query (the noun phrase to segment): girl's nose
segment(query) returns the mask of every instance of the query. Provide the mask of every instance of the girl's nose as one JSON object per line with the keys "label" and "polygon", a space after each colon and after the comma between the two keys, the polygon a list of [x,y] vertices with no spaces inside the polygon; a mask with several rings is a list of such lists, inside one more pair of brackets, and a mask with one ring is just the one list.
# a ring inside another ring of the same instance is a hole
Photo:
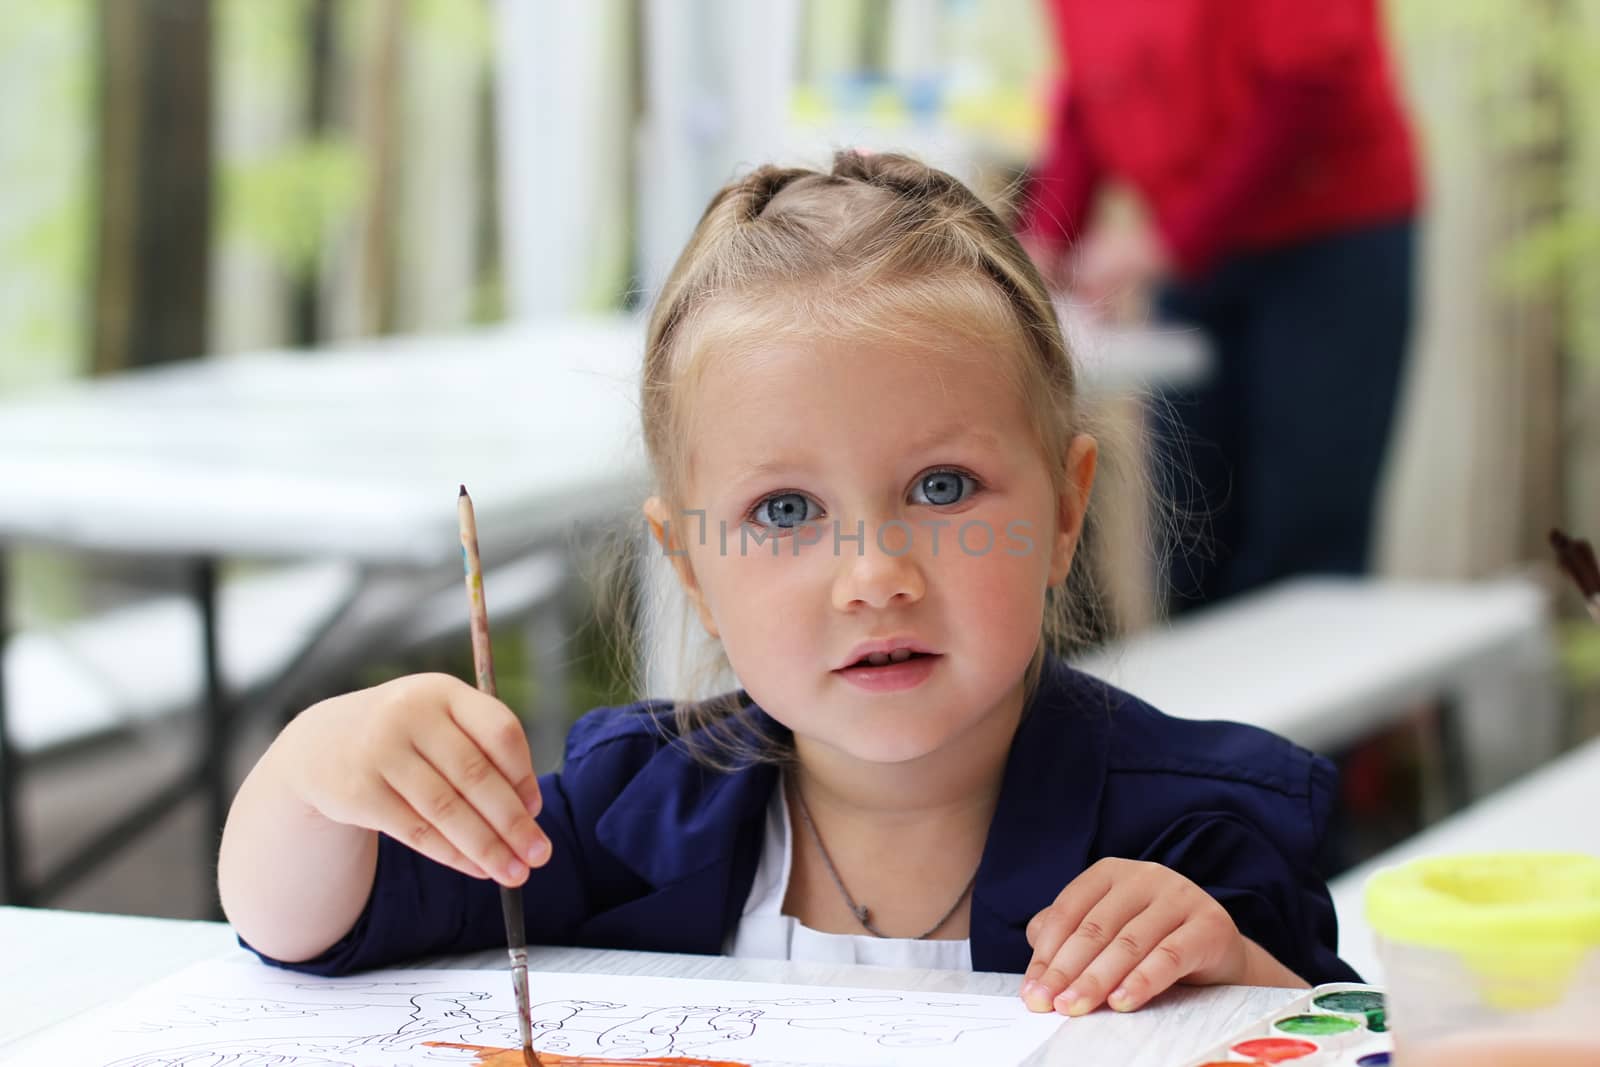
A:
{"label": "girl's nose", "polygon": [[870,532],[856,545],[845,541],[839,548],[839,565],[833,588],[833,605],[838,610],[848,610],[859,605],[875,608],[912,604],[922,599],[926,590],[923,570],[917,559],[911,539],[891,530],[880,545]]}

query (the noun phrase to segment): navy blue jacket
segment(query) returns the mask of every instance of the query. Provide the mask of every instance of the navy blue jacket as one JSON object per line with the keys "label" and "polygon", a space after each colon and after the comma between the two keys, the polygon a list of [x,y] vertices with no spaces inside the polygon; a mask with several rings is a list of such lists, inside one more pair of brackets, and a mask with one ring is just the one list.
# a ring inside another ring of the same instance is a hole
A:
{"label": "navy blue jacket", "polygon": [[[972,963],[978,971],[1022,972],[1032,959],[1024,928],[1076,876],[1101,857],[1122,857],[1159,862],[1185,875],[1221,901],[1242,932],[1310,983],[1358,979],[1335,954],[1337,921],[1318,864],[1334,798],[1335,773],[1329,762],[1260,729],[1237,724],[1177,720],[1051,657],[1016,733],[972,896],[970,930]],[[649,702],[587,713],[570,731],[563,771],[541,778],[544,806],[538,821],[553,842],[552,860],[531,874],[524,893],[529,943],[717,954],[739,920],[752,883],[777,768],[760,762],[724,773],[698,764],[672,736],[670,704]],[[288,966],[317,974],[343,973],[429,955],[503,946],[504,933],[495,883],[468,878],[383,836],[372,897],[351,931],[320,957]],[[746,700],[747,728],[782,737],[780,726]]]}

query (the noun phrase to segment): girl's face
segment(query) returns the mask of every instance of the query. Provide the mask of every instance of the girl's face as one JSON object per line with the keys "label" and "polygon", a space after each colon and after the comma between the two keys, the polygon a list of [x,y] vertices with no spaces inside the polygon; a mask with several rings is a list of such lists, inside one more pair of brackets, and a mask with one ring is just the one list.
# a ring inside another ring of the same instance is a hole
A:
{"label": "girl's face", "polygon": [[[859,761],[895,764],[946,750],[993,715],[1020,713],[1023,674],[1039,640],[1046,587],[1065,580],[1096,465],[1094,441],[1080,434],[1063,456],[1043,456],[1018,389],[995,364],[1016,354],[945,340],[941,343],[785,341],[707,359],[693,399],[685,511],[670,515],[658,498],[645,508],[659,539],[664,519],[685,554],[672,559],[705,628],[721,640],[738,680],[758,704],[799,737]],[[867,646],[910,648],[922,653],[901,664],[857,666]],[[1053,488],[1050,463],[1065,473],[1060,494]]]}

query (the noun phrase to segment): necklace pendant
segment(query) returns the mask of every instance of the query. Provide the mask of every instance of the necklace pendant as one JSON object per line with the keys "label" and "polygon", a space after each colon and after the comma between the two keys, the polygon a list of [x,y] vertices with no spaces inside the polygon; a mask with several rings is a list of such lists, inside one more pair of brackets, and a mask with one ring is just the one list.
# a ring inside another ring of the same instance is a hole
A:
{"label": "necklace pendant", "polygon": [[[873,924],[870,911],[866,906],[857,904],[847,889],[822,840],[806,803],[803,793],[796,783],[793,787],[795,801],[800,815],[828,872],[848,907],[862,927],[872,936],[882,939],[890,938]],[[952,917],[975,886],[978,874],[975,870],[973,875],[950,909],[928,930],[912,939],[924,940],[930,937]]]}

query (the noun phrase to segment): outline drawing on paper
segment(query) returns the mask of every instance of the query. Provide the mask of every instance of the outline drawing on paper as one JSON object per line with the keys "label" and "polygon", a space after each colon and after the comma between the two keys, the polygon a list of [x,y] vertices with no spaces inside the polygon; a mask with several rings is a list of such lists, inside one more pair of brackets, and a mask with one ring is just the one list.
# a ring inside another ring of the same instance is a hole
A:
{"label": "outline drawing on paper", "polygon": [[[84,1018],[85,1039],[63,1041],[27,1063],[58,1064],[68,1048],[74,1063],[95,1062],[108,1067],[368,1067],[495,1062],[495,1050],[520,1048],[518,1024],[501,973],[444,970],[373,973],[354,979],[309,980],[247,963],[217,960],[148,988],[100,1019]],[[896,993],[584,973],[541,975],[541,988],[570,995],[531,1004],[535,1048],[565,1064],[642,1058],[764,1065],[871,1065],[900,1063],[914,1049],[920,1064],[1016,1063],[1040,1046],[1050,1033],[1043,1020],[1020,1018],[1007,998],[919,993]]]}

